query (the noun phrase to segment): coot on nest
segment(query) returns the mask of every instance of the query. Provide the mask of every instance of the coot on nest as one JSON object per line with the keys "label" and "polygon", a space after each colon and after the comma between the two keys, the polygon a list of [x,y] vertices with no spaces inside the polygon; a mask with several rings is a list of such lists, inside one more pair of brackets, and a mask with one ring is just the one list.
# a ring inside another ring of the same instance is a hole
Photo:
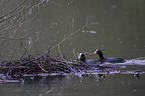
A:
{"label": "coot on nest", "polygon": [[87,60],[86,59],[85,54],[81,53],[80,53],[78,57],[79,60],[86,64],[97,64],[101,62],[98,60],[91,59]]}

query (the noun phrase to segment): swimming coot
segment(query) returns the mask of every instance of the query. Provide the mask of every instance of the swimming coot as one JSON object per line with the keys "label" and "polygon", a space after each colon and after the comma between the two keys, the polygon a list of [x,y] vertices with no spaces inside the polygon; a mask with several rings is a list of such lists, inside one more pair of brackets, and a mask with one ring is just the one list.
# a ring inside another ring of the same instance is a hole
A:
{"label": "swimming coot", "polygon": [[81,53],[80,53],[78,57],[79,60],[86,64],[95,64],[102,63],[98,60],[91,59],[87,60],[86,59],[85,54]]}
{"label": "swimming coot", "polygon": [[102,51],[98,49],[96,49],[96,51],[92,54],[98,54],[100,58],[100,61],[103,62],[116,63],[124,63],[126,61],[124,59],[116,57],[106,58],[104,58]]}

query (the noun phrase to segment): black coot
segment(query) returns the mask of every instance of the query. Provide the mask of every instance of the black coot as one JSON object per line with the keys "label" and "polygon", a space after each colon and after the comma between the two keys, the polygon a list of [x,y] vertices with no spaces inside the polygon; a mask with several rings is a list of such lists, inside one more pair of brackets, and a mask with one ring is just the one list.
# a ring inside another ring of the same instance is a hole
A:
{"label": "black coot", "polygon": [[124,63],[126,61],[124,59],[116,57],[106,58],[105,59],[101,50],[97,49],[93,54],[98,54],[100,58],[100,61],[103,62],[116,63]]}
{"label": "black coot", "polygon": [[102,63],[98,60],[91,59],[87,60],[86,59],[85,54],[81,53],[80,53],[78,57],[79,60],[86,64],[97,64]]}

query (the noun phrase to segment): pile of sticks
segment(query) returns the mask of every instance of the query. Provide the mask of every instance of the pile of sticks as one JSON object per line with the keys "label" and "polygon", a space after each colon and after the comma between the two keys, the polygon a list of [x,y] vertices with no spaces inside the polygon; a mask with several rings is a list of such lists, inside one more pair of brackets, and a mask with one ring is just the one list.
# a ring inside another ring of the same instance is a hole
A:
{"label": "pile of sticks", "polygon": [[28,74],[35,74],[52,73],[66,73],[82,71],[86,70],[91,67],[89,67],[89,66],[79,61],[68,62],[57,58],[55,57],[53,58],[47,55],[43,55],[45,54],[42,55],[38,57],[28,57],[21,59],[19,59],[11,61],[6,61],[1,64],[0,65],[0,73],[5,75],[8,76],[15,77],[22,76]]}

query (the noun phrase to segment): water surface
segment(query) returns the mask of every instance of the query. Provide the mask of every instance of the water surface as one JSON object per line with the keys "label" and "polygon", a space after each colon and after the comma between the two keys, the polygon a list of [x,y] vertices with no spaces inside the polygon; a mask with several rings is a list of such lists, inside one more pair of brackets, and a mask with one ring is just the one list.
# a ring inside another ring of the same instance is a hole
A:
{"label": "water surface", "polygon": [[[109,72],[115,72],[113,73],[90,74],[88,75],[82,76],[82,74],[75,75],[59,76],[50,76],[26,77],[20,81],[3,81],[5,78],[2,76],[0,80],[0,96],[45,96],[50,95],[75,96],[97,96],[95,95],[102,96],[108,95],[111,96],[143,96],[145,88],[145,82],[144,84],[145,74],[144,76],[145,68],[145,34],[144,30],[145,20],[145,0],[93,0],[88,0],[84,2],[84,0],[62,0],[58,1],[56,0],[52,0],[56,3],[47,4],[49,5],[40,8],[37,16],[27,18],[25,23],[16,31],[16,35],[13,37],[11,34],[13,33],[1,34],[1,36],[8,37],[19,38],[26,35],[25,40],[9,40],[7,45],[1,49],[1,61],[9,59],[15,60],[22,57],[27,50],[27,54],[23,57],[26,57],[31,54],[33,55],[37,55],[37,53],[42,53],[46,51],[51,47],[51,48],[60,42],[65,38],[77,30],[81,29],[80,31],[73,35],[59,46],[62,53],[66,58],[75,59],[73,52],[73,48],[81,52],[88,52],[93,53],[97,49],[101,49],[106,57],[119,57],[123,58],[127,60],[127,62],[119,66],[126,66],[126,68],[118,69],[114,69]],[[60,56],[57,47],[50,51],[50,56]],[[98,55],[90,56],[87,55],[87,58],[95,59],[96,57],[98,60]],[[88,24],[88,26],[82,29],[81,28]],[[137,72],[141,72],[139,76]]]}

